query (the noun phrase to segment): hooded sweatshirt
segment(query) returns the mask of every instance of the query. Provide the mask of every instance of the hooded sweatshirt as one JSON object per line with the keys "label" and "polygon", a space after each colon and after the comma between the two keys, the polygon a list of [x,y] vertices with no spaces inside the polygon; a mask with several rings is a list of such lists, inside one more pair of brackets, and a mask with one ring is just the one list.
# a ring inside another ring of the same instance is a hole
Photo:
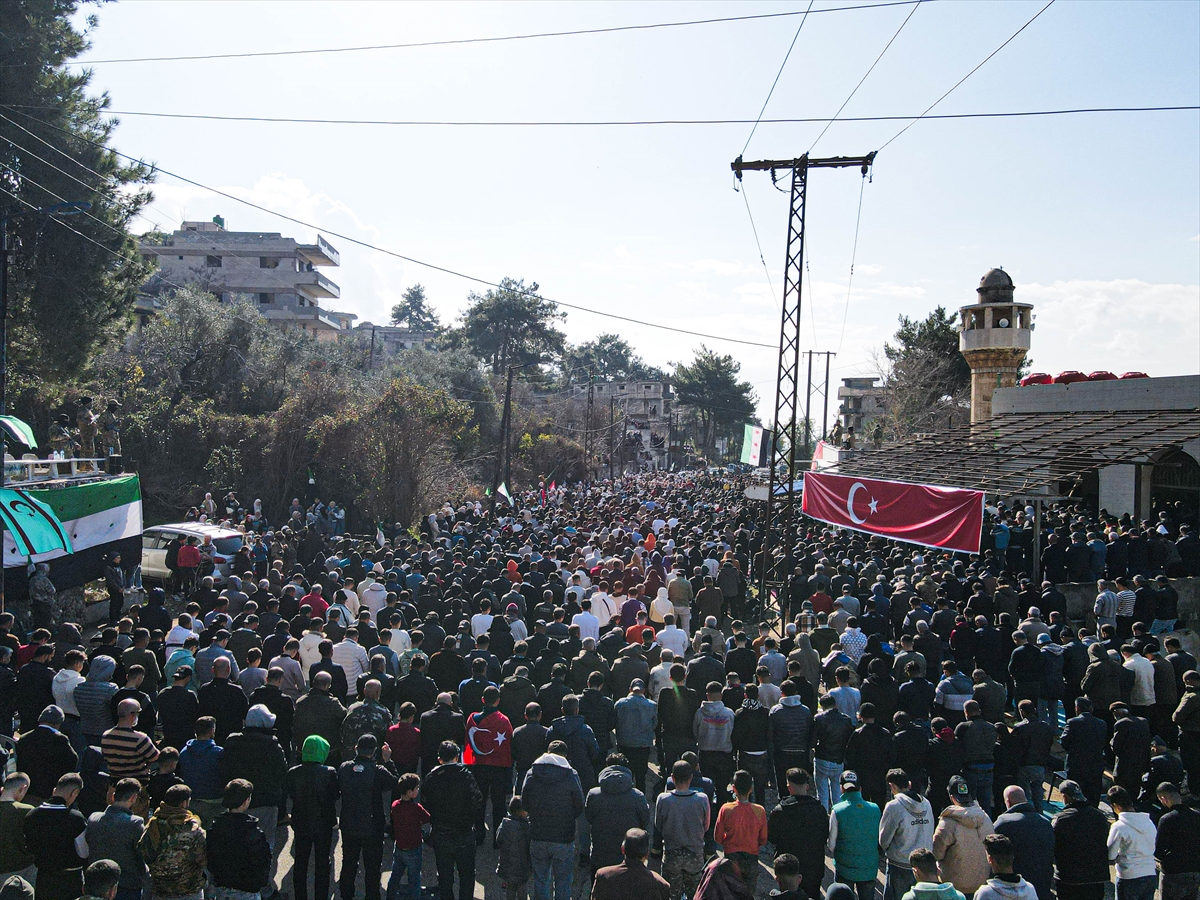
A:
{"label": "hooded sweatshirt", "polygon": [[1155,875],[1157,871],[1154,858],[1156,839],[1156,828],[1148,813],[1138,812],[1120,812],[1116,822],[1111,826],[1107,842],[1110,860],[1115,861],[1118,880],[1127,880]]}
{"label": "hooded sweatshirt", "polygon": [[732,736],[735,717],[733,712],[720,700],[705,700],[694,716],[693,727],[699,751],[715,751],[732,753]]}
{"label": "hooded sweatshirt", "polygon": [[991,872],[984,847],[984,838],[994,832],[992,821],[976,803],[963,807],[951,805],[942,811],[933,837],[932,850],[938,860],[941,877],[962,890],[964,894],[972,894],[987,882]]}
{"label": "hooded sweatshirt", "polygon": [[81,730],[84,735],[99,735],[115,725],[110,702],[118,689],[111,679],[116,667],[115,660],[105,655],[99,655],[93,659],[86,681],[76,686],[74,692],[74,699],[81,721]]}
{"label": "hooded sweatshirt", "polygon": [[85,682],[85,678],[81,673],[69,668],[62,668],[55,675],[52,682],[52,691],[56,703],[67,716],[78,716],[79,714],[73,694],[75,687]]}
{"label": "hooded sweatshirt", "polygon": [[884,808],[880,824],[879,844],[890,864],[909,869],[909,855],[914,849],[930,847],[934,834],[934,817],[930,803],[927,799],[912,791],[905,791],[897,794]]}
{"label": "hooded sweatshirt", "polygon": [[975,894],[974,900],[1038,900],[1038,896],[1033,886],[1018,875],[1000,875],[989,879]]}
{"label": "hooded sweatshirt", "polygon": [[964,893],[956,889],[954,883],[950,882],[933,883],[929,882],[917,882],[912,889],[905,894],[902,900],[965,900]]}

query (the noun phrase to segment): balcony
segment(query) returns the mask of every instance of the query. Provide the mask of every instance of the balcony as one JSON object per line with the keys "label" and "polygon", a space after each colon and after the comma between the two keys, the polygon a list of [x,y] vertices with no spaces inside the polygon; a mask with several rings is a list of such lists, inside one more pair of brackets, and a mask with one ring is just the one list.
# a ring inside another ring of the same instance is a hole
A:
{"label": "balcony", "polygon": [[340,253],[327,241],[322,236],[318,235],[316,244],[306,245],[298,245],[297,250],[306,261],[316,266],[340,266]]}
{"label": "balcony", "polygon": [[323,298],[340,298],[340,287],[320,273],[315,271],[295,273],[295,289],[306,297],[314,299]]}

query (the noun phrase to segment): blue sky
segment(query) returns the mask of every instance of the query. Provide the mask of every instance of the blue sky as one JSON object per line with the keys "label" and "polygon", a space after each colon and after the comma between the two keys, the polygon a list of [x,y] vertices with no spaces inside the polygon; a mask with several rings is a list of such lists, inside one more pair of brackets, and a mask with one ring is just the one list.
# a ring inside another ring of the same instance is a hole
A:
{"label": "blue sky", "polygon": [[[243,198],[420,259],[497,282],[504,275],[537,281],[548,297],[636,318],[774,345],[779,315],[729,165],[745,145],[750,125],[575,128],[361,126],[208,122],[123,116],[117,148]],[[861,178],[855,170],[815,172],[810,181],[803,349],[835,350],[834,377],[872,373],[878,349],[895,329],[897,316],[971,303],[981,274],[1002,264],[1039,315],[1031,353],[1036,371],[1142,370],[1156,376],[1200,372],[1200,112],[919,122],[881,153],[865,190],[852,294],[846,295]],[[743,22],[483,44],[269,58],[95,65],[93,87],[111,93],[113,109],[246,116],[521,121],[756,117],[800,22],[794,16]],[[88,59],[264,51],[492,36],[800,10],[808,2],[472,3],[126,3],[101,6]],[[938,114],[1080,107],[1194,105],[1200,102],[1200,3],[1059,1],[940,105]],[[916,115],[981,61],[1045,3],[930,0],[921,5],[842,115]],[[765,114],[769,117],[832,116],[911,10],[900,6],[809,15]],[[473,284],[330,239],[342,252],[340,308],[379,323],[407,285],[421,281],[445,320],[459,313]],[[164,228],[221,213],[234,230],[273,230],[311,241],[313,232],[163,176],[146,223]],[[615,329],[654,364],[688,359],[702,340],[571,311],[563,328],[574,342]],[[757,172],[744,182],[776,295],[781,289],[788,198]],[[882,146],[903,123],[834,123],[813,155],[860,155]],[[807,151],[823,125],[762,124],[747,147],[747,158],[789,158]],[[773,389],[773,350],[708,341],[740,360],[767,413]],[[812,10],[849,4],[847,0],[819,0]]]}

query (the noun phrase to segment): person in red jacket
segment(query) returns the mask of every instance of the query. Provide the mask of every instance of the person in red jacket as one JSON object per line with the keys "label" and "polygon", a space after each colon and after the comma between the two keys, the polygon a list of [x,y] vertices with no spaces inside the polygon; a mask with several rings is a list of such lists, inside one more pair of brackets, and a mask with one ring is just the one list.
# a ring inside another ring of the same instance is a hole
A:
{"label": "person in red jacket", "polygon": [[177,561],[180,589],[184,596],[189,595],[195,586],[197,573],[201,562],[201,555],[195,538],[189,537],[183,545],[179,547]]}
{"label": "person in red jacket", "polygon": [[758,879],[758,853],[768,840],[767,816],[764,807],[751,802],[749,798],[753,787],[753,776],[748,772],[740,769],[731,779],[737,800],[723,805],[719,812],[714,831],[714,840],[721,845],[725,856],[735,863],[742,878],[752,890]]}
{"label": "person in red jacket", "polygon": [[511,745],[513,729],[509,719],[499,711],[500,691],[494,684],[483,690],[483,709],[466,717],[466,743],[463,754],[463,763],[470,766],[483,797],[476,825],[476,843],[482,843],[485,833],[485,814],[488,798],[492,802],[493,846],[501,822],[505,815],[512,786],[512,752]]}

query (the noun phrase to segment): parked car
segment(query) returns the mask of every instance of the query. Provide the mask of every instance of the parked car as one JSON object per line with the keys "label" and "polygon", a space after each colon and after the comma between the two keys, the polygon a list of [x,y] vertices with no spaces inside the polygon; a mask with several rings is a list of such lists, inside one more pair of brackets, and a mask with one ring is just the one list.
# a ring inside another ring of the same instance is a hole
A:
{"label": "parked car", "polygon": [[167,544],[176,536],[196,538],[198,543],[202,543],[205,536],[211,536],[215,552],[213,556],[214,568],[212,575],[218,584],[224,583],[230,574],[231,559],[243,545],[243,534],[237,530],[210,524],[181,523],[155,526],[145,529],[143,533],[142,566],[142,580],[165,584],[171,575],[166,565]]}

